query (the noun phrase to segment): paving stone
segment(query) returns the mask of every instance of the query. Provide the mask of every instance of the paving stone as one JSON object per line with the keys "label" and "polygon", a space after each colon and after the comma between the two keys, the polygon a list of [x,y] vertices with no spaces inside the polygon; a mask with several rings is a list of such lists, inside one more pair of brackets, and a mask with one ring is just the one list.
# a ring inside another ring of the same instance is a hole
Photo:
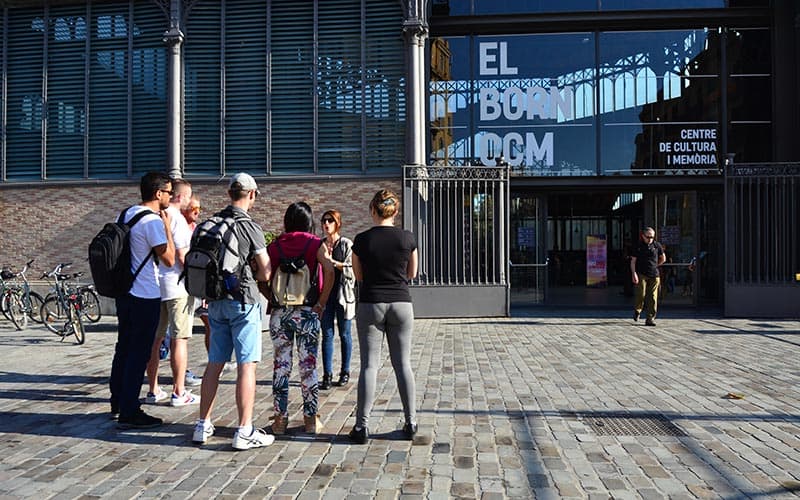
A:
{"label": "paving stone", "polygon": [[[0,322],[0,361],[11,376],[33,380],[42,373],[60,375],[37,384],[42,391],[82,390],[87,401],[24,399],[23,385],[8,377],[0,378],[0,402],[6,427],[0,446],[0,495],[66,498],[104,496],[258,498],[446,498],[463,484],[469,498],[607,498],[684,498],[769,496],[783,488],[796,490],[800,468],[796,453],[800,443],[791,417],[800,411],[800,376],[783,343],[774,341],[775,330],[747,320],[716,318],[672,318],[667,307],[657,332],[638,332],[622,327],[612,311],[593,318],[572,317],[562,311],[542,318],[416,320],[412,357],[418,388],[418,418],[424,439],[396,440],[402,421],[401,405],[388,357],[379,369],[370,445],[354,447],[346,439],[356,398],[357,383],[321,394],[320,405],[328,434],[316,440],[296,431],[302,405],[295,377],[290,390],[292,432],[269,448],[233,454],[229,445],[237,420],[232,379],[223,377],[215,407],[216,434],[208,444],[197,448],[187,441],[196,414],[158,406],[147,409],[172,423],[152,432],[118,432],[106,417],[108,361],[113,350],[113,320],[91,335],[92,347],[67,351],[44,332],[29,328],[25,337],[35,343],[19,343],[19,335]],[[687,436],[600,436],[569,412],[662,413],[686,432]],[[261,423],[272,413],[267,371],[260,371],[255,419]],[[720,400],[719,396],[735,388],[747,393],[745,401]],[[190,342],[190,359],[204,359],[203,342]],[[782,321],[784,331],[800,331],[800,321]],[[741,415],[772,415],[773,420],[741,420]],[[403,486],[422,485],[421,493],[402,493]],[[736,335],[709,335],[698,333],[710,328]],[[358,347],[355,343],[353,372],[358,373]],[[263,351],[269,354],[272,344],[266,336]],[[59,381],[86,380],[78,385]],[[76,426],[70,415],[81,416]]]}

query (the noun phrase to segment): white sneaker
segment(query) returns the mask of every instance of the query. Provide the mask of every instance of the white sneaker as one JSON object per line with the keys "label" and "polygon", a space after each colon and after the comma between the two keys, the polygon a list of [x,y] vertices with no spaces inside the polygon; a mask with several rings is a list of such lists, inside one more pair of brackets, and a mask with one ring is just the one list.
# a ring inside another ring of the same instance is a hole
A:
{"label": "white sneaker", "polygon": [[268,446],[273,443],[275,439],[273,435],[267,434],[263,429],[253,428],[253,432],[248,436],[242,435],[239,429],[237,430],[233,438],[232,447],[237,450],[246,450],[252,448]]}
{"label": "white sneaker", "polygon": [[171,397],[171,405],[176,407],[190,405],[199,403],[200,398],[187,390],[185,390],[181,396],[177,395],[173,393]]}
{"label": "white sneaker", "polygon": [[205,444],[207,441],[214,433],[215,428],[214,428],[213,424],[206,425],[202,422],[197,422],[194,429],[192,441],[198,444]]}
{"label": "white sneaker", "polygon": [[148,392],[144,401],[148,404],[156,404],[169,398],[169,394],[159,388],[157,393]]}
{"label": "white sneaker", "polygon": [[222,372],[220,373],[227,373],[231,372],[236,373],[237,369],[237,363],[235,362],[226,362],[223,366]]}
{"label": "white sneaker", "polygon": [[185,379],[185,386],[196,387],[202,385],[202,377],[198,377],[191,372],[190,370],[186,370]]}

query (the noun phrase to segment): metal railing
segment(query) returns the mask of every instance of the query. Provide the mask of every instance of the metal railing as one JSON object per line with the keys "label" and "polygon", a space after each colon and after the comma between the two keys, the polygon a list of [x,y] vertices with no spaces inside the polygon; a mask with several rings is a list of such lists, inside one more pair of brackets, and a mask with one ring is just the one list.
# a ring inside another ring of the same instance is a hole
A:
{"label": "metal railing", "polygon": [[419,275],[411,284],[418,286],[463,286],[506,285],[507,246],[506,241],[508,182],[508,167],[452,167],[404,166],[404,227],[415,234],[419,251]]}
{"label": "metal railing", "polygon": [[726,226],[726,247],[727,253],[726,282],[732,284],[786,285],[791,284],[800,285],[795,276],[800,270],[800,232],[796,231],[800,223],[800,163],[775,163],[771,164],[729,164],[725,170]]}

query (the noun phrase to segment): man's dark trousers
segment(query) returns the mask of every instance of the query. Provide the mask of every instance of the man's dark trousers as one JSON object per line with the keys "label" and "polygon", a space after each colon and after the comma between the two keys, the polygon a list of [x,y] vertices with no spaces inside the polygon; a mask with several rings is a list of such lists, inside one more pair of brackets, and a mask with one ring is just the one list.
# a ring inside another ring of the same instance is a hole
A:
{"label": "man's dark trousers", "polygon": [[132,417],[140,408],[139,396],[144,378],[145,369],[150,356],[151,350],[159,320],[161,298],[143,299],[128,294],[115,300],[118,320],[118,336],[111,370],[110,385],[112,407],[118,405],[121,418]]}

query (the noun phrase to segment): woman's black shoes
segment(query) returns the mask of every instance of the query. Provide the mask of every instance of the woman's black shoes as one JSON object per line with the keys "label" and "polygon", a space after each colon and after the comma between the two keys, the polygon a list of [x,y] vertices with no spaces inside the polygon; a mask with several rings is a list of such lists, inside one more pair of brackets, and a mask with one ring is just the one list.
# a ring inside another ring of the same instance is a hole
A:
{"label": "woman's black shoes", "polygon": [[414,435],[417,433],[418,429],[418,424],[414,423],[406,423],[403,427],[403,432],[404,436],[408,439],[413,439]]}
{"label": "woman's black shoes", "polygon": [[368,431],[366,427],[359,429],[355,427],[349,432],[349,437],[351,441],[357,444],[366,444],[368,439]]}
{"label": "woman's black shoes", "polygon": [[349,382],[350,376],[349,372],[341,372],[339,378],[339,379],[334,385],[339,387],[344,386]]}
{"label": "woman's black shoes", "polygon": [[319,388],[322,390],[327,390],[331,388],[333,374],[331,373],[325,373],[323,376],[321,383]]}

